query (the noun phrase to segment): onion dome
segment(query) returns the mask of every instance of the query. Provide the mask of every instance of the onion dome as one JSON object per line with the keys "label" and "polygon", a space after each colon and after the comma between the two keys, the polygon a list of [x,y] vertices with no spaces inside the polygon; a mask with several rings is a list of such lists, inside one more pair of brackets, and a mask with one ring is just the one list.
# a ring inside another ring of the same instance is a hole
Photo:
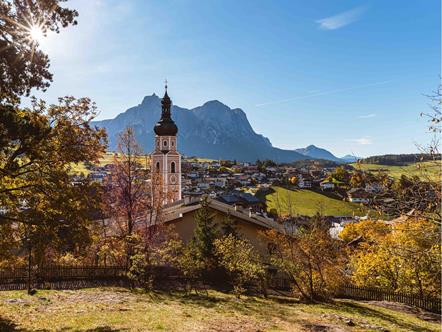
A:
{"label": "onion dome", "polygon": [[171,117],[171,107],[172,103],[170,98],[167,93],[167,85],[166,83],[164,96],[161,102],[162,106],[162,110],[161,119],[156,123],[154,127],[154,131],[157,135],[162,136],[176,136],[178,129],[175,123]]}

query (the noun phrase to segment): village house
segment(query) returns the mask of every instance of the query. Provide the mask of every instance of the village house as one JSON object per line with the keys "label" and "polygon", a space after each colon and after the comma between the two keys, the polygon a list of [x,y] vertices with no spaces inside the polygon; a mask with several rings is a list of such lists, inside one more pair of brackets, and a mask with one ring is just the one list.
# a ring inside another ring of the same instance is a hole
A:
{"label": "village house", "polygon": [[365,189],[368,192],[373,194],[375,193],[379,193],[383,191],[384,189],[383,185],[382,184],[377,182],[372,182],[374,183],[370,183],[366,184]]}
{"label": "village house", "polygon": [[262,201],[252,194],[239,191],[231,191],[233,192],[218,196],[218,200],[229,205],[242,207],[244,209],[250,209],[255,212],[262,211],[264,205]]}
{"label": "village house", "polygon": [[[228,216],[233,221],[238,232],[243,238],[247,240],[262,254],[267,254],[269,245],[262,236],[263,231],[274,229],[280,229],[280,225],[271,219],[267,218],[255,213],[251,210],[241,210],[237,207],[229,205],[214,199],[208,199],[208,207],[213,214],[216,227],[220,229]],[[187,243],[193,238],[194,230],[196,226],[195,215],[196,211],[202,208],[200,199],[185,199],[165,206],[163,210],[163,214],[162,218],[167,225],[171,225],[183,242]]]}
{"label": "village house", "polygon": [[365,189],[361,188],[353,188],[347,192],[348,199],[350,202],[357,203],[362,203],[366,204],[370,202],[370,196],[368,192]]}
{"label": "village house", "polygon": [[299,176],[298,183],[298,187],[303,189],[307,188],[311,188],[312,186],[312,180],[313,180],[311,176],[309,175],[305,175],[303,174]]}
{"label": "village house", "polygon": [[334,185],[333,181],[329,180],[325,180],[321,182],[320,181],[320,186],[322,190],[333,190],[335,187],[335,183]]}

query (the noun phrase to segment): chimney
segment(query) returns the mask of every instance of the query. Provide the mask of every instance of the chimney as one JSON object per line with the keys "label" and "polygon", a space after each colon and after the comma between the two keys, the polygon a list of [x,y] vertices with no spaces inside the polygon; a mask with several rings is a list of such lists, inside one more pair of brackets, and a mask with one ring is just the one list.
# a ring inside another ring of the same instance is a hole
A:
{"label": "chimney", "polygon": [[235,204],[233,204],[234,210],[237,211],[237,205]]}
{"label": "chimney", "polygon": [[252,209],[253,208],[249,207],[249,216],[251,219],[252,215]]}

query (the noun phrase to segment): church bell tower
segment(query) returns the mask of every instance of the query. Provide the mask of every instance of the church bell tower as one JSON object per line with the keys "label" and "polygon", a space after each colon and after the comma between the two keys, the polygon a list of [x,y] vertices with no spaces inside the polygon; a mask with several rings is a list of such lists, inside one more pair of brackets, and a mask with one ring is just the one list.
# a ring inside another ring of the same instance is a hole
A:
{"label": "church bell tower", "polygon": [[151,156],[151,163],[152,181],[155,181],[158,185],[162,185],[163,203],[171,203],[181,199],[181,156],[177,150],[177,136],[178,129],[171,117],[171,107],[172,103],[167,92],[167,80],[166,82],[164,96],[161,101],[162,107],[161,119],[154,125],[155,139],[155,149]]}

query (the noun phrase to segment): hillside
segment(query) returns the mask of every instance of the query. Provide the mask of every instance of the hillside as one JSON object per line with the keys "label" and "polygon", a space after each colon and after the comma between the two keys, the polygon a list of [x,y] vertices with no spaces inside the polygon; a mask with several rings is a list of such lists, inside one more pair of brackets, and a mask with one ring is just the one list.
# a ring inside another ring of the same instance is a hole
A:
{"label": "hillside", "polygon": [[441,179],[441,171],[442,163],[439,159],[438,161],[431,161],[408,163],[410,164],[399,166],[391,165],[369,164],[362,163],[358,164],[354,163],[350,164],[357,169],[359,168],[365,171],[370,171],[375,173],[380,172],[386,172],[391,176],[395,178],[399,178],[403,175],[410,176],[418,176],[423,179],[427,179],[428,178],[434,180]]}
{"label": "hillside", "polygon": [[149,293],[139,292],[118,288],[61,291],[52,290],[39,291],[37,296],[27,296],[24,291],[5,291],[0,293],[0,331],[160,331],[352,331],[439,331],[439,323],[435,321],[426,321],[405,306],[397,304],[393,306],[349,300],[337,300],[327,303],[303,304],[292,298],[271,296],[267,299],[254,296],[245,296],[239,301],[231,295],[211,290],[205,294],[188,296],[178,292],[168,293],[153,292]]}
{"label": "hillside", "polygon": [[[188,156],[196,156],[214,159],[224,159],[254,162],[258,159],[269,159],[279,162],[291,162],[297,160],[309,158],[297,152],[273,147],[268,138],[256,133],[251,126],[244,111],[238,108],[232,109],[218,101],[214,100],[192,109],[188,109],[173,105],[171,112],[172,116],[178,127],[178,146],[181,153]],[[119,134],[128,126],[133,127],[138,141],[146,153],[153,150],[154,135],[153,128],[155,123],[160,119],[161,109],[160,98],[154,94],[144,98],[142,103],[125,111],[113,119],[92,122],[96,126],[106,128],[109,136],[109,150],[115,150]]]}
{"label": "hillside", "polygon": [[292,207],[292,215],[297,215],[312,216],[319,212],[326,216],[340,216],[365,215],[365,209],[358,204],[347,202],[329,197],[310,190],[290,190],[280,187],[272,187],[273,191],[265,196],[268,211],[275,209],[278,214],[286,215],[290,212],[290,203]]}

